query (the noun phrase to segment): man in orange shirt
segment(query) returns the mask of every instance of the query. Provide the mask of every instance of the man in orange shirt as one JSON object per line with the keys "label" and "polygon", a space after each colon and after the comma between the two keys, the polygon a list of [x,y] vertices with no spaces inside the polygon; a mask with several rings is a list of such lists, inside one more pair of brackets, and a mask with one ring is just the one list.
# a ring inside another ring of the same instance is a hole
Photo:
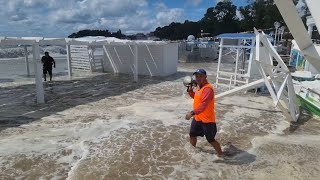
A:
{"label": "man in orange shirt", "polygon": [[192,111],[187,113],[185,118],[189,121],[191,117],[193,117],[190,130],[190,142],[195,148],[197,141],[197,136],[201,136],[201,137],[205,136],[208,142],[213,146],[216,151],[218,156],[221,157],[223,154],[219,142],[215,140],[215,136],[217,131],[215,120],[214,101],[214,90],[212,85],[209,82],[208,84],[206,72],[204,69],[199,69],[192,74],[195,75],[197,84],[195,93],[192,86],[190,85],[187,90],[189,95],[194,99],[193,107]]}

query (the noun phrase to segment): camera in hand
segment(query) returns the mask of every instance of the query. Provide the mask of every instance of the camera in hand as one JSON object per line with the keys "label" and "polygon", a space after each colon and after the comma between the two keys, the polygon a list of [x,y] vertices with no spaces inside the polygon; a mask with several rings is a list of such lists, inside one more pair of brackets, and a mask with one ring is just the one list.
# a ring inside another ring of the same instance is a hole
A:
{"label": "camera in hand", "polygon": [[183,83],[185,87],[191,86],[195,87],[193,86],[197,86],[196,80],[194,80],[191,76],[187,76],[183,79]]}

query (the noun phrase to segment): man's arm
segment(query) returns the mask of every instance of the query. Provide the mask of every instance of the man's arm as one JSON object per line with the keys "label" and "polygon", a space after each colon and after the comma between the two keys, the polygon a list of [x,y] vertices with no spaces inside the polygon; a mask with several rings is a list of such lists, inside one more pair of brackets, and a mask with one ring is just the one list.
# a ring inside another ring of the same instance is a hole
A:
{"label": "man's arm", "polygon": [[52,57],[52,60],[54,68],[56,67],[56,65],[54,59]]}
{"label": "man's arm", "polygon": [[41,60],[42,64],[44,64],[44,57],[42,57]]}
{"label": "man's arm", "polygon": [[187,91],[190,97],[193,98],[194,98],[195,92],[193,90],[192,86],[188,86],[188,87]]}
{"label": "man's arm", "polygon": [[196,109],[193,110],[194,114],[199,114],[204,111],[207,106],[212,99],[214,98],[214,94],[213,89],[212,89],[208,87],[206,87],[203,91],[201,97],[201,101],[199,105]]}

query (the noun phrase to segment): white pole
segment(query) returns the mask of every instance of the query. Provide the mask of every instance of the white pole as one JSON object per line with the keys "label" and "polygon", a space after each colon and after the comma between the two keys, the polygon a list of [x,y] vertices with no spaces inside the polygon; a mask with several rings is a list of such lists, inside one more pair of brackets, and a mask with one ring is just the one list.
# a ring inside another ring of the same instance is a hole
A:
{"label": "white pole", "polygon": [[222,57],[223,46],[223,42],[224,40],[222,37],[220,44],[219,54],[218,63],[217,71],[221,70],[220,69],[220,65]]}
{"label": "white pole", "polygon": [[136,43],[134,46],[134,66],[135,64],[134,69],[135,67],[134,72],[134,81],[137,82],[138,82],[138,46]]}
{"label": "white pole", "polygon": [[91,46],[92,52],[91,50],[92,54],[91,54],[93,66],[93,71],[96,71],[96,64],[94,55],[95,47],[93,46]]}
{"label": "white pole", "polygon": [[28,57],[27,46],[24,46],[24,50],[25,58],[26,67],[27,75],[30,76],[30,72],[29,65]]}
{"label": "white pole", "polygon": [[311,39],[313,30],[313,25],[309,25],[308,28],[308,33]]}
{"label": "white pole", "polygon": [[37,42],[33,44],[33,56],[35,68],[35,75],[36,89],[37,99],[37,103],[44,103],[44,91],[42,79],[42,72],[40,56],[40,51],[39,42]]}
{"label": "white pole", "polygon": [[70,44],[68,44],[66,45],[67,55],[68,69],[68,75],[70,79],[72,76],[72,68],[71,59],[71,55]]}
{"label": "white pole", "polygon": [[89,58],[90,70],[91,74],[93,71],[93,67],[92,54],[92,50],[90,45],[87,46],[88,59]]}
{"label": "white pole", "polygon": [[[308,28],[308,33],[310,38],[312,38],[313,26],[314,25],[309,25]],[[310,69],[310,65],[309,61],[306,61],[305,64],[304,70],[309,71]],[[299,57],[298,55],[297,59]]]}
{"label": "white pole", "polygon": [[279,39],[283,40],[284,29],[286,28],[282,28],[281,34],[281,38]]}
{"label": "white pole", "polygon": [[219,74],[221,61],[222,57],[223,45],[224,38],[221,38],[220,44],[219,48],[220,46],[219,52],[218,63],[217,70],[216,85],[218,85]]}
{"label": "white pole", "polygon": [[282,41],[281,40],[281,31],[282,31],[279,27],[278,36],[278,42]]}
{"label": "white pole", "polygon": [[279,28],[276,28],[275,32],[274,45],[275,46],[276,46],[277,36],[277,29]]}
{"label": "white pole", "polygon": [[[234,84],[236,84],[237,76],[238,64],[240,52],[240,48],[238,47],[237,50],[237,54],[236,57],[237,55],[236,59],[235,72],[234,80]],[[239,46],[240,46],[240,41],[241,41],[239,38],[238,42],[238,46]]]}
{"label": "white pole", "polygon": [[255,57],[253,57],[254,52],[255,44],[258,43],[254,37],[252,40],[252,42],[250,50],[250,54],[249,58],[248,69],[247,73],[249,76],[249,78],[247,80],[250,78],[251,78],[251,71],[252,63],[254,63],[253,60]]}
{"label": "white pole", "polygon": [[[217,100],[227,95],[230,95],[235,93],[241,91],[252,89],[256,87],[258,87],[264,84],[265,84],[265,80],[263,79],[259,79],[261,80],[257,80],[245,85],[238,87],[235,88],[231,90],[217,94],[216,96],[215,94],[215,100]],[[268,81],[270,78],[271,77],[268,77]]]}

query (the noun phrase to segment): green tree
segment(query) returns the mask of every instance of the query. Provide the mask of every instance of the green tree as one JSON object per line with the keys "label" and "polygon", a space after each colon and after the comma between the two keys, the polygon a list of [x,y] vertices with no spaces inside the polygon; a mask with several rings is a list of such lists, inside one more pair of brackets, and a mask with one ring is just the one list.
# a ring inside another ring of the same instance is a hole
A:
{"label": "green tree", "polygon": [[109,32],[109,30],[94,30],[84,29],[86,30],[81,30],[68,36],[70,38],[76,38],[88,36],[100,36],[111,37],[115,37],[120,38],[125,37],[124,33],[123,35],[120,29],[116,32]]}
{"label": "green tree", "polygon": [[215,34],[225,33],[232,32],[239,32],[240,29],[239,26],[238,18],[236,14],[237,8],[232,2],[231,0],[224,0],[224,1],[217,3],[218,4],[214,7],[213,12],[214,17],[216,20],[216,24],[215,22],[216,29]]}

